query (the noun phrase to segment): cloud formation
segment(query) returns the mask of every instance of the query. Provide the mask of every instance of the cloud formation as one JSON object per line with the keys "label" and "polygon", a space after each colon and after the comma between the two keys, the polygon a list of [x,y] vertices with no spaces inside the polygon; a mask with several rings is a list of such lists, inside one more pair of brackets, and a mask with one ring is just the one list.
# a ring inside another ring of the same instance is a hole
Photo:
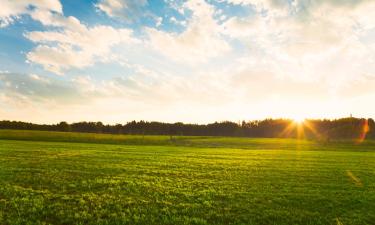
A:
{"label": "cloud formation", "polygon": [[[38,68],[38,72],[0,73],[0,105],[18,102],[27,102],[30,106],[43,104],[42,110],[60,104],[83,114],[88,111],[96,111],[92,118],[115,121],[126,119],[121,112],[130,112],[128,119],[147,119],[172,121],[185,120],[202,122],[225,119],[241,119],[285,116],[302,113],[312,117],[327,116],[343,116],[356,112],[365,114],[374,113],[375,108],[362,103],[372,98],[375,79],[375,1],[297,0],[226,0],[208,1],[204,0],[168,1],[165,7],[169,7],[164,16],[147,8],[151,1],[102,0],[90,5],[112,21],[91,23],[63,13],[63,7],[58,0],[32,1],[4,1],[4,7],[0,8],[0,20],[3,27],[10,25],[25,15],[40,23],[44,29],[25,31],[24,35],[34,46],[24,54],[27,61]],[[139,18],[150,15],[151,20],[144,23],[134,22],[131,18]],[[81,107],[74,103],[77,98],[85,100]],[[239,8],[247,13],[235,13]],[[316,112],[316,108],[324,108],[323,112]],[[58,78],[52,74],[66,75]],[[123,19],[128,23],[116,23]],[[39,75],[40,70],[47,73]]]}
{"label": "cloud formation", "polygon": [[[371,62],[375,59],[373,47],[364,42],[365,37],[373,39],[374,35],[369,36],[375,24],[375,15],[368,12],[375,7],[375,2],[369,1],[302,1],[304,0],[290,2],[276,1],[228,0],[233,4],[242,4],[266,10],[266,14],[258,14],[246,18],[232,17],[223,24],[223,32],[233,38],[239,39],[248,45],[253,52],[258,52],[257,57],[273,63],[274,67],[269,67],[280,76],[287,76],[312,80],[321,80],[338,84],[350,82],[374,71],[374,67]],[[272,13],[281,8],[286,9],[286,13]],[[248,57],[255,59],[253,55]]]}
{"label": "cloud formation", "polygon": [[147,32],[151,46],[162,54],[173,60],[188,62],[204,62],[209,59],[223,54],[230,51],[231,47],[220,35],[218,22],[214,19],[215,7],[202,0],[192,0],[185,3],[180,7],[182,11],[186,10],[192,13],[191,17],[187,21],[186,29],[181,33],[171,33],[159,30],[155,28],[147,28]]}
{"label": "cloud formation", "polygon": [[4,0],[1,2],[0,13],[0,27],[5,27],[12,23],[22,15],[31,13],[36,14],[47,14],[51,12],[51,11],[57,13],[62,13],[62,5],[59,0],[42,0],[44,1],[38,0]]}
{"label": "cloud formation", "polygon": [[65,26],[63,26],[63,31],[35,31],[26,34],[26,37],[33,42],[38,43],[37,47],[27,54],[27,58],[30,62],[39,64],[43,66],[45,70],[53,72],[57,74],[63,74],[67,69],[74,68],[82,68],[93,65],[95,62],[108,61],[111,56],[111,48],[116,45],[122,43],[136,43],[136,40],[132,38],[132,31],[128,29],[115,29],[109,26],[97,26],[89,28],[77,21],[78,23],[69,23]]}

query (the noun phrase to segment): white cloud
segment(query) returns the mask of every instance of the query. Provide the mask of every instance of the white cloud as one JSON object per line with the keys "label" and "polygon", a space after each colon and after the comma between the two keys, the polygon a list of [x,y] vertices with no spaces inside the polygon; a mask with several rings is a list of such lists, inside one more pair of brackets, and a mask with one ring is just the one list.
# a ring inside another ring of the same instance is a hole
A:
{"label": "white cloud", "polygon": [[171,23],[182,26],[186,26],[187,24],[188,23],[184,20],[177,20],[176,17],[172,16],[173,17],[169,17],[171,18],[169,19]]}
{"label": "white cloud", "polygon": [[192,12],[192,16],[188,21],[186,29],[181,33],[171,33],[151,28],[147,28],[146,30],[150,40],[150,43],[154,49],[170,58],[169,59],[186,62],[202,62],[206,61],[210,58],[218,56],[230,50],[229,44],[223,39],[218,31],[219,27],[213,16],[215,12],[215,8],[203,0],[192,0],[187,2],[183,6],[184,8]]}
{"label": "white cloud", "polygon": [[222,25],[222,32],[232,38],[240,40],[248,47],[248,53],[253,62],[252,67],[261,68],[264,61],[268,62],[264,68],[278,76],[285,76],[295,79],[300,79],[312,81],[319,81],[328,83],[336,89],[375,71],[375,67],[370,63],[375,55],[369,44],[361,42],[362,36],[370,35],[369,31],[375,26],[375,14],[369,12],[375,5],[374,1],[311,1],[299,0],[290,4],[280,1],[229,0],[227,1],[236,4],[251,5],[272,11],[279,10],[280,8],[287,9],[287,13],[265,13],[260,12],[245,18],[232,17]]}
{"label": "white cloud", "polygon": [[59,0],[2,0],[0,10],[0,27],[6,26],[13,22],[23,14],[35,13],[40,15],[48,13],[51,11],[62,14],[62,6]]}
{"label": "white cloud", "polygon": [[163,22],[163,18],[161,17],[157,17],[156,20],[156,27],[157,27],[161,26]]}
{"label": "white cloud", "polygon": [[61,18],[61,23],[51,22],[51,23],[62,27],[63,31],[37,31],[26,33],[26,37],[33,42],[38,43],[37,47],[27,54],[27,58],[30,62],[40,64],[48,71],[58,74],[63,74],[64,71],[73,68],[83,68],[92,65],[96,62],[105,61],[111,57],[111,48],[116,45],[122,43],[135,43],[136,41],[132,36],[132,31],[127,29],[115,29],[109,26],[104,26],[86,27],[73,17]]}
{"label": "white cloud", "polygon": [[[71,68],[82,68],[93,65],[96,62],[108,61],[111,57],[111,48],[122,43],[133,43],[137,41],[132,36],[132,31],[129,29],[116,29],[110,26],[99,26],[89,27],[83,24],[76,18],[72,16],[66,17],[63,14],[62,6],[59,0],[33,0],[29,1],[23,0],[6,0],[1,3],[0,12],[0,25],[5,26],[14,21],[14,19],[24,14],[28,14],[33,19],[43,24],[47,29],[47,31],[35,31],[24,34],[27,38],[37,44],[35,48],[26,54],[28,62],[34,63],[42,65],[45,70],[58,74],[62,74],[67,70]],[[123,1],[123,7],[127,8],[133,6],[132,2]],[[108,1],[111,5],[116,6],[115,1]],[[47,28],[58,28],[51,31]]]}
{"label": "white cloud", "polygon": [[107,14],[108,16],[127,20],[127,21],[131,21],[135,19],[142,14],[141,9],[147,4],[147,0],[100,0],[96,5],[95,3],[96,8],[103,12]]}

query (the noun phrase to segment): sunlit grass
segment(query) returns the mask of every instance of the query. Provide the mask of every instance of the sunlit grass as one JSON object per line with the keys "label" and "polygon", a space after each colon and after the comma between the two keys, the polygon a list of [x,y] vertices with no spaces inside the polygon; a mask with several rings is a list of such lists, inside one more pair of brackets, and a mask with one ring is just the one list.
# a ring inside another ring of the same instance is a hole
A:
{"label": "sunlit grass", "polygon": [[[167,145],[157,146],[150,138],[150,146],[140,145],[72,143],[0,140],[0,224],[255,224],[336,224],[338,220],[343,224],[371,224],[375,219],[375,179],[374,172],[375,158],[374,143],[368,143],[359,147],[355,144],[345,143],[333,143],[325,145],[303,140],[275,139],[207,138],[187,138],[179,144],[193,147]],[[152,137],[161,139],[165,137]]]}

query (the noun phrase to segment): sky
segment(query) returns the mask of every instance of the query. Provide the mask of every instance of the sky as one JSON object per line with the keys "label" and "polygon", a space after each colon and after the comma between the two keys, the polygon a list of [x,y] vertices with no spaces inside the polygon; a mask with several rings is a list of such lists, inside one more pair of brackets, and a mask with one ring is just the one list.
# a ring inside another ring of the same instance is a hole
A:
{"label": "sky", "polygon": [[111,124],[136,120],[201,123],[229,120],[234,121],[270,118],[337,118],[352,115],[356,117],[375,117],[375,12],[375,0],[191,0],[187,1],[157,0],[0,0],[0,120],[17,120],[41,123],[100,121]]}

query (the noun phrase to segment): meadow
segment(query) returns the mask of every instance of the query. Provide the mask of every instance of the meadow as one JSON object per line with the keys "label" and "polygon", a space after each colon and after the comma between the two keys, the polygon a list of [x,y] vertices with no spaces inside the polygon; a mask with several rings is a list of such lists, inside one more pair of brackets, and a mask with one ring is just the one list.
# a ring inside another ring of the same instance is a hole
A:
{"label": "meadow", "polygon": [[29,131],[0,130],[0,224],[262,224],[266,225],[275,224],[359,224],[375,225],[375,143],[370,141],[359,143],[348,141],[324,142],[290,139],[267,139],[203,137],[135,136]]}

